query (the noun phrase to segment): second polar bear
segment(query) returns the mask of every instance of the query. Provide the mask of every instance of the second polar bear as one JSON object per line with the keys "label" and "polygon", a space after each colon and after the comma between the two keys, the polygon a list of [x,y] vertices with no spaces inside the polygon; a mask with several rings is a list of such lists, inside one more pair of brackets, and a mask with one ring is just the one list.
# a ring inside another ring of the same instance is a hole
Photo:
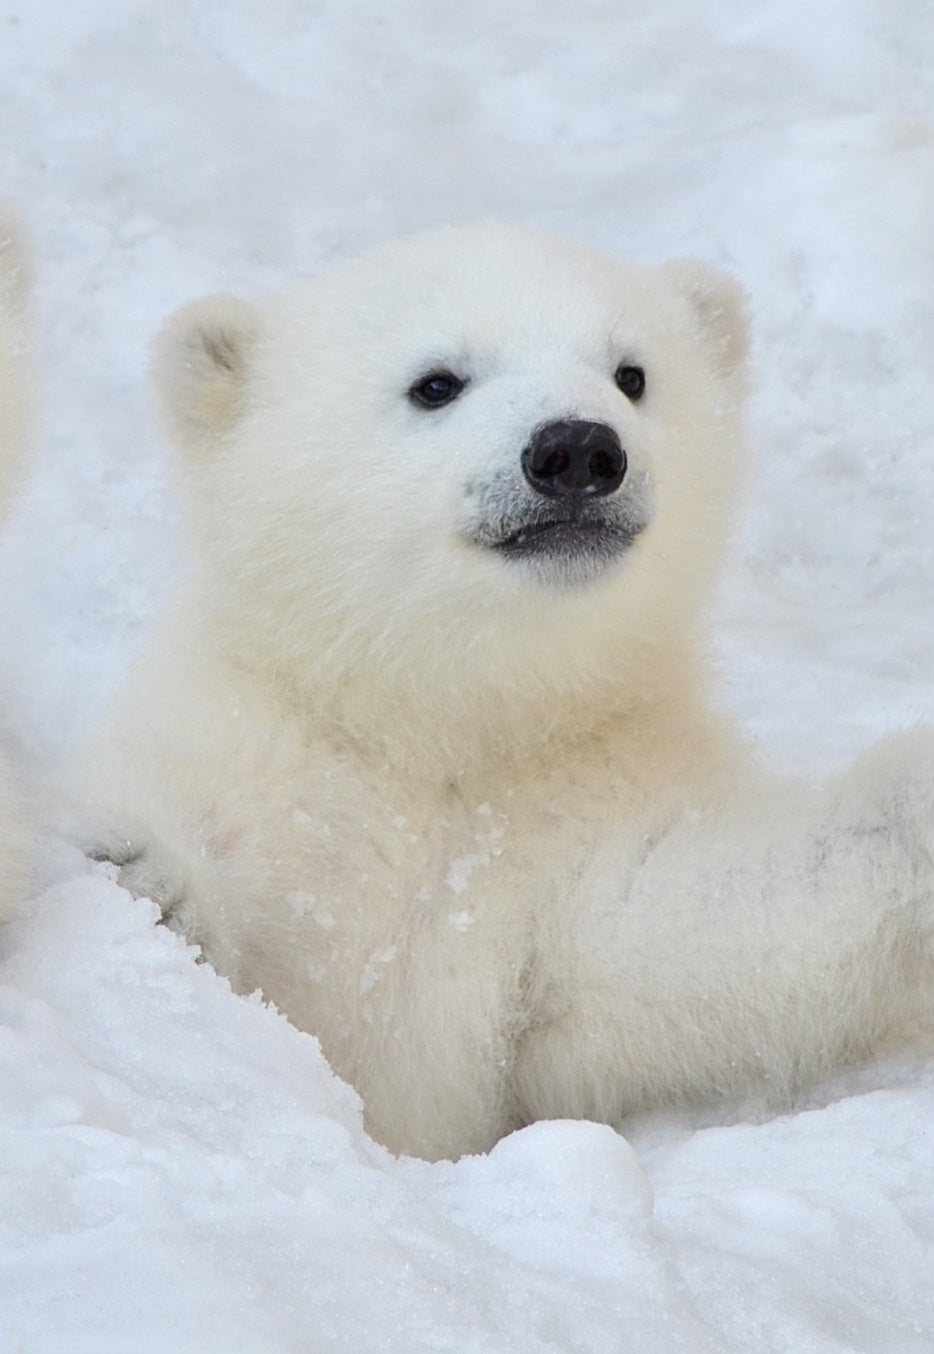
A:
{"label": "second polar bear", "polygon": [[[22,472],[31,405],[29,312],[31,272],[26,240],[15,213],[0,208],[0,520],[4,519]],[[31,850],[31,836],[19,783],[5,756],[0,751],[0,923],[10,918],[19,909],[27,889],[26,876]]]}
{"label": "second polar bear", "polygon": [[369,1130],[390,1148],[434,1158],[484,1150],[509,1130],[543,1116],[591,1117],[615,1124],[642,1107],[770,1087],[776,1095],[933,1017],[934,982],[934,738],[884,743],[840,780],[815,788],[768,779],[708,700],[703,612],[741,469],[746,321],[738,287],[700,263],[636,269],[526,230],[484,225],[426,234],[390,246],[259,306],[219,297],[191,306],[170,325],[159,346],[156,373],[169,425],[182,453],[199,569],[150,654],[139,665],[94,752],[89,778],[106,784],[100,839],[137,892],[150,892],[240,992],[259,990],[320,1041],[333,1066],[362,1093]]}

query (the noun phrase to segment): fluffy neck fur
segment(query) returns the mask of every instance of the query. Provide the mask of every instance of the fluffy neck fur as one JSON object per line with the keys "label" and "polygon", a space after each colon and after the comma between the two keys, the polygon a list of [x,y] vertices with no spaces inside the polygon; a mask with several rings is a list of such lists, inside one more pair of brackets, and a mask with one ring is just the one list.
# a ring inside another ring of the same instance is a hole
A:
{"label": "fluffy neck fur", "polygon": [[[245,645],[223,610],[214,609],[210,634],[186,624],[186,647],[210,663],[221,665],[237,687],[275,693],[283,718],[298,722],[310,746],[319,741],[351,748],[370,763],[384,764],[400,775],[445,782],[472,776],[478,768],[496,766],[513,775],[571,753],[574,746],[598,740],[613,746],[613,756],[644,758],[658,730],[694,731],[712,721],[706,697],[708,667],[690,631],[678,624],[646,641],[630,631],[614,632],[598,614],[569,634],[556,618],[550,643],[534,648],[526,634],[454,633],[446,643],[413,647],[404,636],[391,644],[384,636],[335,634],[332,641],[321,628],[315,649]],[[190,618],[206,615],[203,599],[186,610]],[[528,660],[535,651],[548,657],[534,665]]]}

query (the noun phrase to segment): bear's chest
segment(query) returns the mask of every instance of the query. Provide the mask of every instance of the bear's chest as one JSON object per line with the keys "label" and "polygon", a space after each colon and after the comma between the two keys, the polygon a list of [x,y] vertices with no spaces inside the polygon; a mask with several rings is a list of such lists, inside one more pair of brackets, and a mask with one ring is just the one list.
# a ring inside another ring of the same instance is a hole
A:
{"label": "bear's chest", "polygon": [[542,926],[576,906],[574,893],[607,823],[592,794],[575,801],[546,784],[444,785],[416,792],[393,774],[320,759],[278,780],[275,796],[241,816],[233,833],[230,813],[221,812],[224,834],[211,841],[220,892],[227,900],[225,931],[237,930],[236,944],[243,967],[253,974],[266,949],[277,970],[276,990],[290,968],[292,983],[327,990],[340,983],[342,1002],[387,989],[392,972],[435,965],[451,974],[459,965],[521,967]]}
{"label": "bear's chest", "polygon": [[[535,965],[535,955],[579,924],[603,887],[593,864],[611,856],[610,873],[617,891],[641,833],[628,831],[619,805],[610,794],[559,795],[548,783],[473,787],[447,785],[430,794],[416,794],[389,777],[333,771],[294,785],[267,834],[263,855],[269,870],[255,882],[256,904],[242,911],[250,930],[238,938],[241,951],[249,949],[249,970],[255,972],[266,946],[275,958],[280,1005],[287,968],[290,985],[303,990],[301,1001],[353,1010],[355,1018],[392,1019],[405,1004],[401,994],[406,986],[423,988],[432,974],[451,991],[463,982],[513,989]],[[242,896],[249,881],[235,878],[238,858],[248,870],[256,854],[245,840],[228,864],[232,873],[223,891]],[[291,937],[284,961],[281,936]]]}

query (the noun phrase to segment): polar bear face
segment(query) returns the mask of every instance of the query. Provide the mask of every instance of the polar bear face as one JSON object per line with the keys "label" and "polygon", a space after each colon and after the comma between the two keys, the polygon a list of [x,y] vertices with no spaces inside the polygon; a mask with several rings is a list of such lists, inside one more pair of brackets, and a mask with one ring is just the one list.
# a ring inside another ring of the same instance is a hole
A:
{"label": "polar bear face", "polygon": [[474,661],[482,685],[494,689],[519,667],[533,686],[546,670],[563,673],[562,682],[622,649],[683,630],[700,601],[735,480],[745,327],[738,287],[702,265],[679,263],[652,270],[629,267],[527,231],[483,225],[416,236],[346,265],[262,307],[218,297],[195,305],[171,323],[161,343],[158,376],[170,425],[184,448],[211,612],[230,642],[320,684],[325,665],[336,675],[362,664],[370,671],[430,672],[447,685],[462,686]]}

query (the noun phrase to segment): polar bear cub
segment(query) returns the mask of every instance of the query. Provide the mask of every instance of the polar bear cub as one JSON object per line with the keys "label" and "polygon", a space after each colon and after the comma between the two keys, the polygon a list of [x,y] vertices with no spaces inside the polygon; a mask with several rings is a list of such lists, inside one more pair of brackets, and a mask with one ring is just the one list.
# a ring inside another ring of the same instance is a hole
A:
{"label": "polar bear cub", "polygon": [[[0,209],[0,519],[5,515],[21,474],[29,418],[30,394],[26,353],[28,345],[30,276],[29,257],[22,230],[13,213]],[[21,795],[13,772],[0,752],[0,923],[13,915],[24,896],[29,837]]]}
{"label": "polar bear cub", "polygon": [[31,290],[31,271],[29,253],[21,225],[13,212],[0,208],[0,513],[6,513],[21,473],[31,402],[31,393],[27,369],[27,350],[29,346],[29,301]]}
{"label": "polar bear cub", "polygon": [[931,1017],[934,969],[934,739],[892,740],[831,785],[772,782],[708,699],[704,611],[742,462],[746,317],[738,286],[701,263],[635,268],[526,230],[483,225],[414,236],[256,305],[221,297],[195,304],[170,323],[157,348],[156,377],[169,427],[181,450],[198,568],[155,645],[138,667],[94,751],[88,779],[106,784],[103,835],[129,886],[152,895],[241,993],[258,989],[319,1041],[335,1069],[360,1090],[371,1132],[392,1149],[436,1158],[483,1150],[512,1128],[545,1116],[591,1117],[615,1124],[642,1107],[768,1088],[777,1096]]}

